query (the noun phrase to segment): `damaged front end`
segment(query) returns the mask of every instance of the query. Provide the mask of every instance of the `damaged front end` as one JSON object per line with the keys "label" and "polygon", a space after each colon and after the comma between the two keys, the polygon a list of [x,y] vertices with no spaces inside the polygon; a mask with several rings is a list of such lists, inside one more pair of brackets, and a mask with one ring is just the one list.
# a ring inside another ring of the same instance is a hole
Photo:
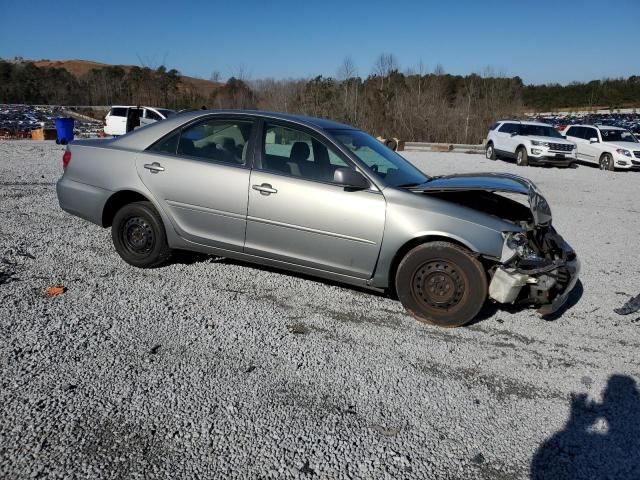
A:
{"label": "damaged front end", "polygon": [[500,263],[495,266],[489,288],[489,296],[501,304],[530,304],[539,306],[538,313],[544,316],[554,313],[566,302],[569,294],[577,282],[580,268],[580,263],[574,251],[549,223],[548,225],[537,225],[530,229],[520,232],[504,232],[504,242]]}
{"label": "damaged front end", "polygon": [[[578,280],[580,264],[576,254],[570,246],[553,228],[551,210],[545,198],[531,180],[515,175],[490,173],[434,177],[424,184],[413,188],[412,191],[437,197],[496,216],[514,225],[513,231],[503,232],[503,245],[501,257],[488,271],[492,277],[489,287],[489,297],[500,303],[537,305],[540,315],[549,315],[561,308]],[[527,197],[527,206],[501,195],[501,193],[522,195]]]}

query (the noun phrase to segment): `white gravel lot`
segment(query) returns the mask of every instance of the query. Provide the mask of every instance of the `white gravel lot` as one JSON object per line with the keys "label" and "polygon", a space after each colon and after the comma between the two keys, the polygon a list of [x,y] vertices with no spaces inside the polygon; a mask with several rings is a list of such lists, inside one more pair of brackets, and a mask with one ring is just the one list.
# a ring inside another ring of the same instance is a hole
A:
{"label": "white gravel lot", "polygon": [[[612,311],[640,292],[638,173],[604,172],[583,165],[576,169],[521,168],[509,163],[487,161],[481,155],[406,152],[405,156],[429,174],[481,171],[506,171],[526,175],[537,183],[551,204],[556,228],[575,248],[583,263],[582,287],[572,298],[572,306],[552,321],[541,320],[533,310],[486,309],[482,319],[465,328],[446,330],[417,323],[392,299],[342,286],[210,257],[187,257],[162,269],[138,270],[122,262],[111,245],[110,232],[59,210],[54,185],[61,172],[62,148],[51,142],[0,142],[0,478],[499,478],[640,478],[640,400],[636,383],[639,377],[640,312],[622,317]],[[46,287],[59,283],[69,290],[53,299],[44,294]]]}

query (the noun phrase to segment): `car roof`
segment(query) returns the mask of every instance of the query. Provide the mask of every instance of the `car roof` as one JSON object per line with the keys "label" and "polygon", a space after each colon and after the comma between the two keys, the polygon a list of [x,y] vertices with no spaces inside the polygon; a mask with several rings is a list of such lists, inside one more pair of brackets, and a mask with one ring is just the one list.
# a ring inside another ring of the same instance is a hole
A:
{"label": "car roof", "polygon": [[627,130],[624,128],[613,126],[604,125],[590,124],[577,124],[575,125],[570,125],[567,127],[587,127],[596,128],[602,130],[608,130],[606,129],[613,130]]}
{"label": "car roof", "polygon": [[196,110],[178,113],[160,122],[156,122],[117,138],[110,142],[112,147],[137,150],[143,150],[163,136],[180,127],[197,119],[220,115],[228,115],[286,121],[309,127],[315,130],[342,129],[356,130],[355,127],[324,119],[278,112],[272,112],[253,110]]}
{"label": "car roof", "polygon": [[224,114],[243,115],[259,117],[293,122],[313,127],[317,129],[354,129],[354,127],[327,119],[302,115],[280,112],[276,112],[256,110],[202,110],[198,113],[205,114]]}
{"label": "car roof", "polygon": [[509,122],[527,125],[548,126],[553,126],[550,124],[542,122],[530,121],[517,120],[511,119],[507,119],[505,120],[500,120],[496,123],[505,123]]}
{"label": "car roof", "polygon": [[172,111],[171,109],[162,107],[154,107],[143,105],[112,105],[111,108],[146,108],[156,110],[168,110]]}

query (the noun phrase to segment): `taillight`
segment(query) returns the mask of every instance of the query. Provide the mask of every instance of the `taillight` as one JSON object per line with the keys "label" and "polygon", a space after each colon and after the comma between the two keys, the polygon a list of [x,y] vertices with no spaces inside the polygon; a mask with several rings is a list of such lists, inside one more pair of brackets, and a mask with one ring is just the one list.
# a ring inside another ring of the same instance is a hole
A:
{"label": "taillight", "polygon": [[64,153],[62,159],[63,169],[66,170],[71,160],[72,155],[70,150],[66,149]]}

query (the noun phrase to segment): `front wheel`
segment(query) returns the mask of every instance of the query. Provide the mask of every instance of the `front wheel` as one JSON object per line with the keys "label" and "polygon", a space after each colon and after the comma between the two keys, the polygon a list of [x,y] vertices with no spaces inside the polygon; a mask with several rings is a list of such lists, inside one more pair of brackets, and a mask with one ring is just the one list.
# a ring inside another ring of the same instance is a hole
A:
{"label": "front wheel", "polygon": [[116,250],[123,260],[131,265],[142,268],[153,268],[165,263],[171,255],[171,250],[168,245],[164,226],[160,215],[150,202],[134,202],[124,206],[115,214],[112,224],[112,239]]}
{"label": "front wheel", "polygon": [[528,164],[528,155],[526,149],[523,147],[521,147],[517,150],[516,155],[516,162],[518,166],[527,166]]}
{"label": "front wheel", "polygon": [[411,250],[400,262],[395,279],[396,291],[401,302],[408,312],[419,321],[444,327],[457,327],[468,323],[479,313],[487,298],[487,275],[482,265],[463,248],[447,242],[432,242],[420,245]]}
{"label": "front wheel", "polygon": [[599,166],[600,170],[613,171],[615,168],[613,158],[610,153],[604,153],[601,157],[599,161]]}

